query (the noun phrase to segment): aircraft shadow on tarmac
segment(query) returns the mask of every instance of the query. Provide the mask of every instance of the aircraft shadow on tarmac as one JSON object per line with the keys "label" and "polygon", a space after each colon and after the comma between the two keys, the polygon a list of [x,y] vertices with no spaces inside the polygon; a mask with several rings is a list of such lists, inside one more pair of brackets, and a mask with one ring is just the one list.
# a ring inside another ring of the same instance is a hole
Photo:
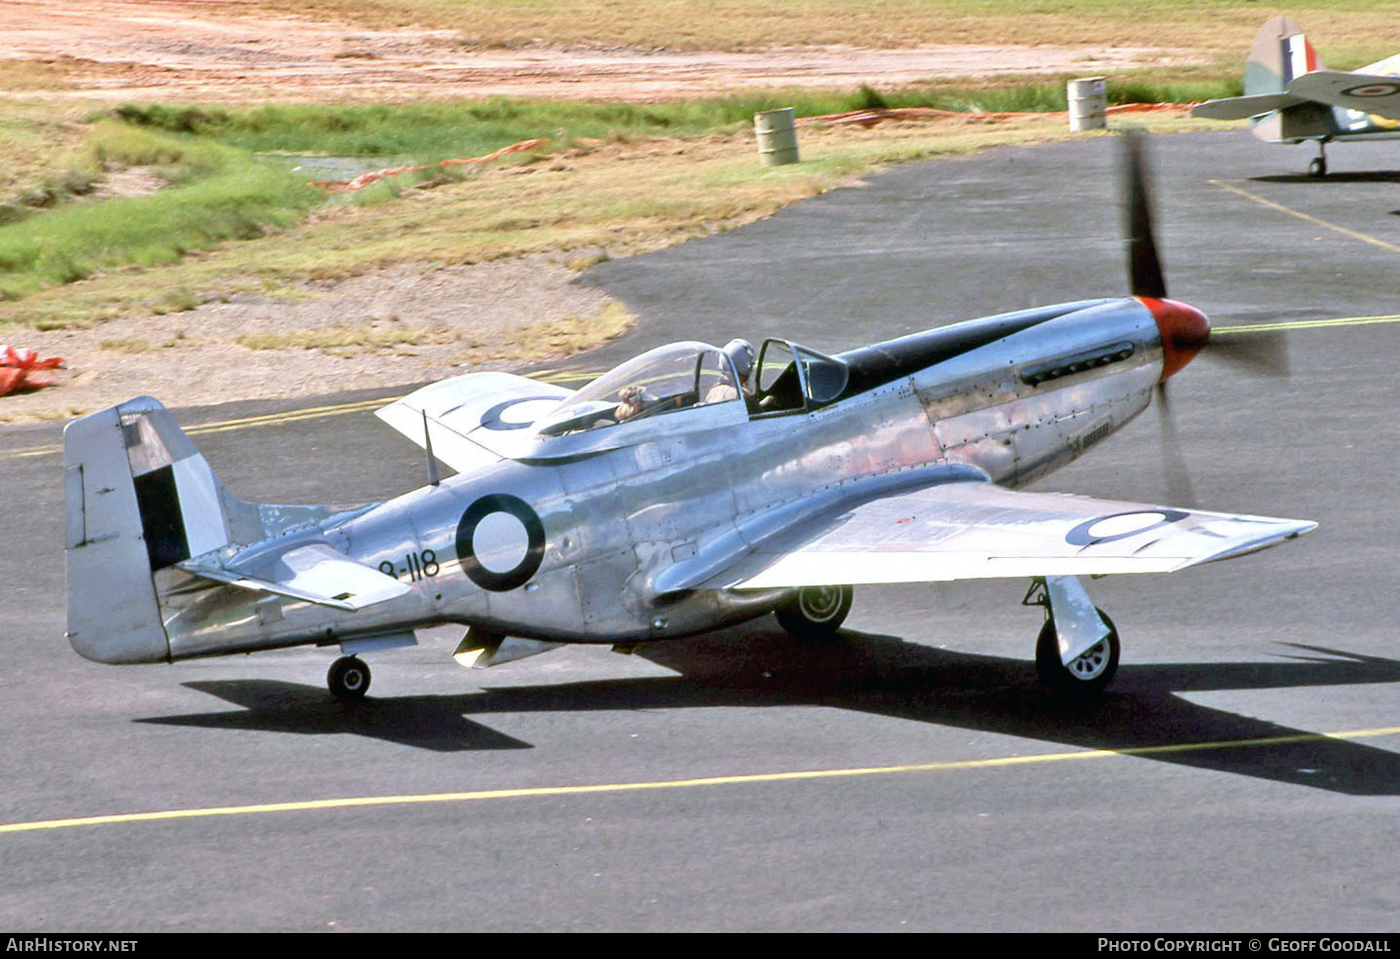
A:
{"label": "aircraft shadow on tarmac", "polygon": [[1030,662],[935,649],[889,636],[846,631],[826,641],[799,642],[778,631],[750,626],[641,647],[638,654],[681,675],[478,689],[458,695],[374,698],[354,706],[331,703],[324,688],[267,680],[195,682],[185,685],[243,707],[244,711],[146,718],[136,722],[319,735],[335,733],[365,736],[436,751],[525,748],[531,746],[466,718],[499,713],[560,712],[693,708],[821,706],[1003,734],[1090,749],[1135,751],[1145,758],[1358,795],[1400,795],[1400,754],[1354,741],[1336,739],[1192,703],[1178,694],[1230,690],[1282,689],[1400,682],[1400,661],[1288,643],[1289,659],[1272,662],[1123,665],[1107,695],[1091,705],[1067,706],[1043,693]]}
{"label": "aircraft shadow on tarmac", "polygon": [[459,696],[419,696],[384,699],[371,697],[358,704],[333,703],[324,687],[269,680],[189,682],[185,687],[209,694],[246,709],[242,711],[139,719],[134,722],[313,735],[346,734],[362,736],[440,752],[533,748],[529,744],[464,718],[471,710],[472,693]]}
{"label": "aircraft shadow on tarmac", "polygon": [[1400,171],[1365,171],[1355,172],[1329,173],[1324,179],[1302,173],[1292,174],[1276,174],[1252,176],[1249,180],[1254,182],[1287,183],[1337,184],[1352,183],[1400,183]]}

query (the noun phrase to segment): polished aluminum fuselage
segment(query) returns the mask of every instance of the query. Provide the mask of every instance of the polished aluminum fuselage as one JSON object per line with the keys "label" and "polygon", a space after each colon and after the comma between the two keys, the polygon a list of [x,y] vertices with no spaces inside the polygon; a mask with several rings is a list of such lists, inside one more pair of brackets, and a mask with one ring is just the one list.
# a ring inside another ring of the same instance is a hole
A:
{"label": "polished aluminum fuselage", "polygon": [[[1071,461],[1146,408],[1163,371],[1160,332],[1149,310],[1134,298],[1095,302],[1012,333],[815,409],[751,416],[742,400],[703,406],[579,436],[541,437],[530,454],[428,486],[384,503],[281,533],[279,545],[295,537],[327,543],[362,564],[390,571],[412,588],[406,595],[352,613],[208,583],[172,567],[155,574],[172,659],[311,643],[332,644],[454,622],[514,636],[580,642],[624,643],[692,634],[769,612],[789,593],[696,587],[821,499],[835,506],[881,484],[916,481],[931,470],[977,470],[997,484],[1019,487]],[[486,496],[518,497],[537,514],[543,530],[542,553],[527,582],[509,589],[484,589],[466,575],[458,552],[463,515]]]}

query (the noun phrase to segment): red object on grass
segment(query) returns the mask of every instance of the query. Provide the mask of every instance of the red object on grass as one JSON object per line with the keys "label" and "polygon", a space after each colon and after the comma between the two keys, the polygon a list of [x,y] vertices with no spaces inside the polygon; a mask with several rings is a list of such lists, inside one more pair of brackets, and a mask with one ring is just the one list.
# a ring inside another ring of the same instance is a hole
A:
{"label": "red object on grass", "polygon": [[48,377],[32,376],[34,372],[54,369],[60,367],[63,361],[61,357],[40,358],[36,350],[5,345],[0,345],[0,396],[24,389],[38,389],[49,385]]}

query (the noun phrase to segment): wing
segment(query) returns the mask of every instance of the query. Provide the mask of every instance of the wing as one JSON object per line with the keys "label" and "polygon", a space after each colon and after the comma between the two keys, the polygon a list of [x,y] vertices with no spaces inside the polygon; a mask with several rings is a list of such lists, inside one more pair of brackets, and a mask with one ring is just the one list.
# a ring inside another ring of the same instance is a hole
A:
{"label": "wing", "polygon": [[1287,91],[1290,95],[1393,119],[1400,119],[1400,77],[1319,70],[1299,76],[1289,83]]}
{"label": "wing", "polygon": [[1061,494],[1016,492],[989,483],[955,482],[889,496],[800,520],[763,541],[751,553],[705,584],[710,587],[753,588],[942,581],[1010,577],[1070,576],[1165,572],[1263,549],[1316,528],[1314,522],[1184,510]]}
{"label": "wing", "polygon": [[573,392],[562,388],[511,374],[490,372],[459,376],[423,388],[375,412],[378,417],[420,446],[426,446],[430,435],[434,456],[460,473],[470,472],[512,456],[521,439],[530,437],[529,426]]}
{"label": "wing", "polygon": [[1222,120],[1235,120],[1247,118],[1306,102],[1305,98],[1293,95],[1290,88],[1290,93],[1275,93],[1251,95],[1210,100],[1196,105],[1190,111],[1191,117]]}
{"label": "wing", "polygon": [[294,547],[274,556],[260,556],[255,569],[248,565],[240,566],[236,558],[228,565],[221,565],[211,554],[177,563],[178,567],[206,579],[251,590],[284,596],[347,611],[355,611],[411,592],[410,587],[393,577],[354,561],[325,544],[314,543]]}

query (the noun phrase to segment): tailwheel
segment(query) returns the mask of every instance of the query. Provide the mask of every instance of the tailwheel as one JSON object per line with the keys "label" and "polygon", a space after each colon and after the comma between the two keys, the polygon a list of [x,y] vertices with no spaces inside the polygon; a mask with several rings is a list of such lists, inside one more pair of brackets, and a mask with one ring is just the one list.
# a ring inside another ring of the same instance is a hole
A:
{"label": "tailwheel", "polygon": [[1108,635],[1067,665],[1061,662],[1056,630],[1053,618],[1047,617],[1038,638],[1036,646],[1036,668],[1041,681],[1055,696],[1068,700],[1088,700],[1100,695],[1114,677],[1119,663],[1120,643],[1116,627],[1101,609],[1097,611],[1109,629]]}
{"label": "tailwheel", "polygon": [[343,702],[356,702],[364,698],[371,681],[371,672],[366,663],[356,657],[351,656],[338,659],[332,664],[327,677],[328,686],[333,698]]}
{"label": "tailwheel", "polygon": [[836,632],[849,614],[853,599],[853,587],[848,585],[838,586],[818,586],[801,588],[793,598],[774,612],[778,622],[787,632],[798,638],[814,639],[828,637]]}

